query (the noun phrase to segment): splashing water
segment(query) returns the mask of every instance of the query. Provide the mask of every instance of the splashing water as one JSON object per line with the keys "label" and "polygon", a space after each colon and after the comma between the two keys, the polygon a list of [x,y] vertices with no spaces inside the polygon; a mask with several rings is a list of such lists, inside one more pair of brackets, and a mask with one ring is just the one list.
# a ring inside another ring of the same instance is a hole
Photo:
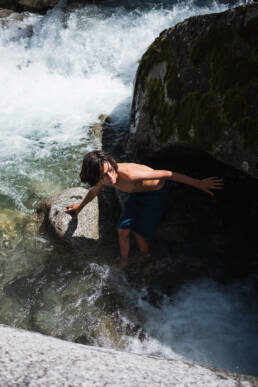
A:
{"label": "splashing water", "polygon": [[[100,113],[110,114],[127,124],[129,116],[133,85],[138,60],[147,47],[162,30],[191,15],[224,10],[226,6],[219,6],[214,3],[202,8],[195,7],[194,2],[187,2],[166,8],[150,6],[146,9],[139,8],[128,10],[123,7],[103,7],[89,6],[66,15],[59,9],[49,13],[45,17],[27,14],[22,21],[10,21],[9,28],[1,28],[0,47],[1,62],[0,67],[0,82],[2,93],[0,104],[1,151],[0,162],[0,194],[12,200],[15,206],[24,211],[31,208],[30,197],[35,194],[32,187],[37,182],[55,182],[60,188],[74,183],[82,155],[86,150],[97,145],[91,144],[88,134],[90,125],[96,122]],[[114,112],[119,111],[119,118]]]}

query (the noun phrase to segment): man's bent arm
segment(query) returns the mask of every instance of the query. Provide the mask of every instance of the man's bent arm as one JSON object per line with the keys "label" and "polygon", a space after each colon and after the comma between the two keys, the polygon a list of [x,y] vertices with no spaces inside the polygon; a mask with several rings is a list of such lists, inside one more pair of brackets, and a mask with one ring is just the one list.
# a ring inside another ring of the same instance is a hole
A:
{"label": "man's bent arm", "polygon": [[91,201],[99,194],[102,188],[102,185],[99,184],[91,188],[88,192],[83,200],[80,204],[75,204],[66,206],[67,210],[65,212],[69,213],[70,212],[74,212],[78,215],[79,212]]}
{"label": "man's bent arm", "polygon": [[82,202],[80,203],[79,210],[80,211],[91,201],[99,194],[102,188],[102,185],[97,185],[93,187],[88,191],[88,192]]}

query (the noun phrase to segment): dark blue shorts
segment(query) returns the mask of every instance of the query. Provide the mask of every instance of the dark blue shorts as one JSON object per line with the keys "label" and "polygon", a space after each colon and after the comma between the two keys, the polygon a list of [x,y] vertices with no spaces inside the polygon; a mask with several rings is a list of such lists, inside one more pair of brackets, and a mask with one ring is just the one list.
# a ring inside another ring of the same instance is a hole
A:
{"label": "dark blue shorts", "polygon": [[117,229],[130,229],[134,231],[140,235],[146,240],[151,241],[154,237],[155,233],[160,221],[162,214],[164,211],[168,195],[170,185],[170,181],[165,181],[165,185],[161,189],[157,191],[153,191],[130,193],[124,204],[122,212],[117,225]]}

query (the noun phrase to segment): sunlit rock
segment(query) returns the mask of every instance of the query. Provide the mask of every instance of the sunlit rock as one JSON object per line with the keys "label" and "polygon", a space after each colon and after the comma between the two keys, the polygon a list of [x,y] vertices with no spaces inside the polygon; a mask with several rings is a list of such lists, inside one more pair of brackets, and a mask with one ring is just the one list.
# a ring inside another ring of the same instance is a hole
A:
{"label": "sunlit rock", "polygon": [[110,121],[110,120],[109,116],[105,115],[106,114],[101,114],[99,117],[99,122],[95,123],[91,128],[91,129],[93,133],[100,142],[102,142],[103,132],[104,129],[108,127],[107,126]]}
{"label": "sunlit rock", "polygon": [[54,233],[57,236],[62,240],[72,246],[85,246],[91,242],[97,241],[99,238],[99,222],[98,203],[98,199],[96,198],[83,208],[77,217],[70,213],[65,213],[66,207],[70,204],[81,203],[89,190],[79,187],[67,189],[61,193],[47,200],[47,202],[41,207],[46,212],[47,218],[47,222]]}
{"label": "sunlit rock", "polygon": [[162,359],[154,356],[150,357],[123,352],[71,343],[38,334],[6,327],[0,325],[0,344],[2,349],[0,357],[0,382],[2,386],[27,384],[45,386],[62,386],[66,385],[97,386],[107,385],[118,386],[180,386],[184,385],[207,386],[242,386],[249,387],[258,385],[257,378],[228,372],[201,365],[187,361],[175,359]]}

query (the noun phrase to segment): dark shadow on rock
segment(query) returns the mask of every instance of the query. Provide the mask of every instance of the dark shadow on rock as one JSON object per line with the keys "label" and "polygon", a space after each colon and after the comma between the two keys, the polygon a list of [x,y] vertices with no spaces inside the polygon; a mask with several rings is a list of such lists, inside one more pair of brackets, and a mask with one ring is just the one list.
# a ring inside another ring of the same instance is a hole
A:
{"label": "dark shadow on rock", "polygon": [[[138,277],[141,284],[145,276],[148,281],[164,288],[164,283],[168,290],[181,281],[190,280],[195,277],[204,276],[222,282],[226,282],[236,279],[246,277],[250,274],[258,272],[257,240],[256,231],[258,227],[258,181],[245,173],[218,161],[208,154],[185,146],[174,146],[166,151],[158,153],[152,158],[143,158],[144,153],[139,151],[136,161],[149,165],[156,169],[165,169],[174,171],[198,178],[213,176],[224,178],[224,190],[214,192],[213,197],[196,189],[182,184],[174,183],[171,189],[166,209],[155,240],[153,244],[154,254],[157,258],[150,263],[142,266],[136,275],[132,273],[131,277]],[[160,253],[164,247],[167,252]]]}

